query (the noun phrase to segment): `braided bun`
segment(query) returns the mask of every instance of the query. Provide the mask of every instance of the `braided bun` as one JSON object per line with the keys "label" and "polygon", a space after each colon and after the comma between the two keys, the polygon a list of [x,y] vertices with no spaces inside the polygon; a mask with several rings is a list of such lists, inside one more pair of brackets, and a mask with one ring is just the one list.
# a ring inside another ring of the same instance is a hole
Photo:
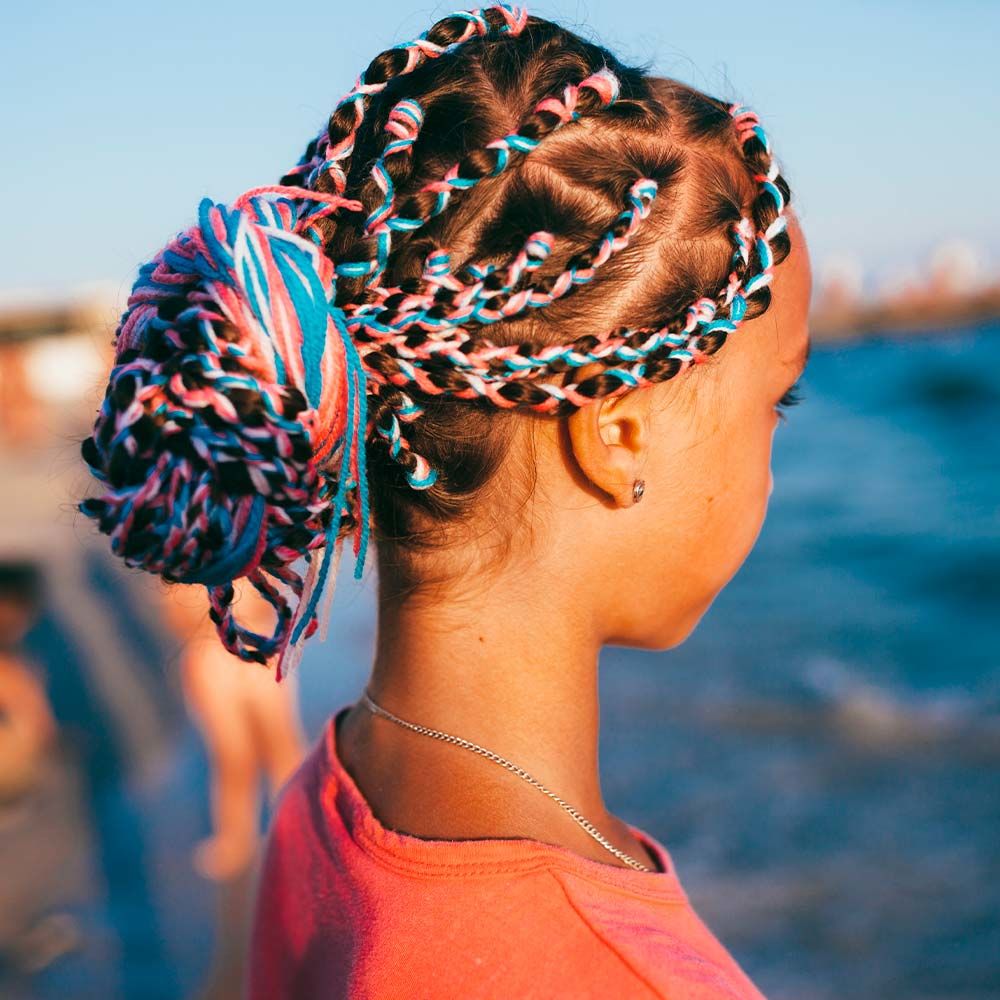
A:
{"label": "braided bun", "polygon": [[[330,525],[339,526],[348,486],[363,475],[363,450],[342,449],[349,423],[365,423],[363,377],[340,310],[332,305],[333,265],[312,242],[292,232],[299,206],[287,197],[267,201],[260,194],[245,196],[231,207],[202,201],[197,225],[175,237],[140,273],[116,336],[116,360],[92,436],[83,443],[83,456],[108,491],[81,504],[126,562],[175,582],[204,584],[210,592],[212,617],[228,650],[246,659],[262,662],[286,645],[292,616],[287,598],[263,576],[265,570],[301,599],[304,583],[292,566],[305,553],[323,544]],[[247,576],[279,614],[276,633],[269,638],[239,627],[232,615],[233,580]],[[337,448],[341,449],[341,489],[335,493],[319,470]]]}

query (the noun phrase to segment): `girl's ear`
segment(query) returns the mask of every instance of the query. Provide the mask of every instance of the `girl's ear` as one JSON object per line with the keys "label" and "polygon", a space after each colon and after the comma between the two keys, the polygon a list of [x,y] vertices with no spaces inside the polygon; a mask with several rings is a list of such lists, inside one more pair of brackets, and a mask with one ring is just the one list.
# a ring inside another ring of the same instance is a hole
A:
{"label": "girl's ear", "polygon": [[[597,400],[579,408],[566,418],[569,442],[575,461],[586,478],[614,501],[616,506],[631,506],[633,502],[633,487],[644,465],[649,434],[648,393],[639,389],[608,399]],[[578,382],[603,370],[601,365],[577,369],[571,381]]]}

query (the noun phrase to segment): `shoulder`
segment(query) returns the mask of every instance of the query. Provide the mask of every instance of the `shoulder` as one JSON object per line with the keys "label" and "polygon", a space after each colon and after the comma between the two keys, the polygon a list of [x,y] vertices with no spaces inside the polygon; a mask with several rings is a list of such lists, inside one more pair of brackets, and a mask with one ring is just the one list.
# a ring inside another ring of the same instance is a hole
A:
{"label": "shoulder", "polygon": [[431,1000],[494,1000],[498,996],[548,998],[568,995],[583,1000],[612,997],[622,1000],[654,1000],[660,996],[618,951],[573,906],[550,869],[544,867],[530,873],[462,879],[405,880],[367,929],[368,947],[358,953],[351,977],[351,997],[417,996]]}
{"label": "shoulder", "polygon": [[763,996],[732,956],[699,916],[684,892],[653,899],[619,893],[604,886],[595,886],[588,880],[573,873],[559,871],[555,875],[570,905],[598,939],[642,979],[654,995],[679,1000],[764,1000]]}

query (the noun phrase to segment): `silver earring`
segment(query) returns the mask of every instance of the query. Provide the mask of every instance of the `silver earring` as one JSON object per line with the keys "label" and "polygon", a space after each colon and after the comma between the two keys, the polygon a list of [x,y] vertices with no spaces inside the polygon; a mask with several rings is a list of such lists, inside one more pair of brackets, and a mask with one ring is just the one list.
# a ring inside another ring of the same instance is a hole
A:
{"label": "silver earring", "polygon": [[644,494],[645,486],[644,480],[638,479],[634,481],[633,492],[633,502],[637,504]]}

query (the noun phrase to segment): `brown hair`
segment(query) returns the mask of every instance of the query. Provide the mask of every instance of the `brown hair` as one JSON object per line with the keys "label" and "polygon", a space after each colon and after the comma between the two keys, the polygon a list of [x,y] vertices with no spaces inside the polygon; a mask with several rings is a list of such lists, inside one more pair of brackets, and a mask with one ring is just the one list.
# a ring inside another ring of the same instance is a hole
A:
{"label": "brown hair", "polygon": [[[495,525],[490,549],[503,559],[518,525],[517,509],[533,495],[532,465],[514,451],[539,416],[561,415],[634,386],[665,381],[719,350],[730,330],[768,308],[771,271],[791,249],[782,214],[791,196],[753,111],[622,64],[607,50],[520,8],[503,5],[447,16],[418,39],[377,55],[280,185],[251,188],[229,207],[202,200],[197,225],[178,235],[141,269],[115,337],[116,360],[93,432],[81,445],[83,456],[107,491],[80,504],[125,560],[175,582],[205,584],[219,636],[235,655],[262,662],[280,650],[279,677],[317,627],[317,606],[339,541],[353,531],[356,555],[365,550],[372,523],[381,563],[406,590],[432,582],[426,554]],[[235,620],[233,581],[246,576],[278,613],[274,635],[262,636]],[[446,282],[427,270],[447,247]],[[571,376],[592,359],[604,369],[577,382]],[[307,578],[295,567],[302,555],[310,557]],[[532,257],[531,269],[513,266],[525,253]]]}
{"label": "brown hair", "polygon": [[[447,246],[456,265],[506,262],[540,228],[554,233],[556,250],[534,277],[542,288],[573,261],[586,267],[585,254],[618,211],[632,182],[640,175],[655,179],[660,187],[650,217],[628,247],[604,264],[592,282],[546,307],[488,327],[489,338],[496,344],[576,342],[583,351],[597,342],[597,335],[618,327],[664,327],[674,317],[681,328],[684,308],[700,296],[719,297],[732,266],[731,228],[750,208],[757,228],[765,229],[778,214],[772,199],[758,194],[752,173],[766,174],[770,159],[759,141],[740,148],[728,103],[672,79],[651,78],[641,69],[624,66],[608,51],[547,20],[532,17],[518,36],[467,40],[446,58],[433,59],[399,77],[400,52],[391,48],[374,59],[363,76],[367,82],[390,82],[371,102],[355,138],[344,195],[361,200],[364,212],[327,220],[325,249],[336,262],[373,258],[373,239],[359,238],[357,225],[383,198],[370,170],[386,145],[385,125],[392,107],[405,98],[418,100],[425,118],[410,156],[388,159],[399,214],[426,217],[428,195],[419,189],[459,161],[461,177],[487,176],[493,164],[482,152],[489,141],[512,132],[539,100],[607,65],[618,78],[622,92],[613,106],[551,136],[514,168],[477,186],[409,239],[396,233],[383,284],[397,286],[420,276],[425,255],[436,247]],[[367,452],[371,501],[381,561],[406,575],[410,552],[441,546],[445,526],[459,527],[492,510],[497,522],[510,525],[513,512],[532,494],[531,462],[524,463],[525,481],[494,483],[524,414],[500,409],[478,400],[451,400],[405,388],[426,412],[406,429],[411,450],[427,459],[439,475],[431,487],[417,491],[407,484],[401,463],[390,458],[383,438],[374,435]],[[681,366],[664,351],[647,356],[647,379],[669,380]],[[331,147],[355,126],[352,110],[341,108],[329,120]],[[339,279],[337,304],[365,301],[364,279]],[[619,380],[600,374],[581,383],[580,391],[596,398],[620,386]],[[766,285],[748,298],[745,319],[762,313],[771,301]],[[458,27],[447,17],[426,34],[431,41],[447,45]],[[725,331],[714,331],[699,342],[699,351],[712,354],[725,343]],[[770,244],[777,264],[790,249],[783,231]],[[384,386],[372,409],[392,405],[395,390]],[[398,370],[392,358],[368,355],[387,374]],[[789,202],[788,186],[780,175],[774,181]],[[445,385],[450,374],[444,367],[434,377]],[[752,274],[761,268],[753,252],[748,266]],[[516,385],[530,394],[530,381]]]}

